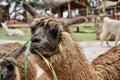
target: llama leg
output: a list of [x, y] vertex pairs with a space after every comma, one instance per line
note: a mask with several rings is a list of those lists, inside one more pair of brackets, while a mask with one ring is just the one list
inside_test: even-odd
[[103, 39], [103, 34], [100, 35], [101, 46], [103, 46], [103, 42], [104, 38]]
[[103, 46], [103, 41], [105, 38], [107, 34], [107, 32], [102, 32], [100, 36], [101, 46]]
[[116, 39], [115, 42], [115, 46], [116, 46], [119, 40], [120, 39]]
[[115, 42], [115, 46], [116, 46], [119, 40], [119, 35], [116, 35]]
[[112, 35], [112, 33], [109, 33], [107, 39], [106, 37], [106, 42], [107, 46], [109, 46], [110, 48], [109, 42], [108, 42], [110, 38]]

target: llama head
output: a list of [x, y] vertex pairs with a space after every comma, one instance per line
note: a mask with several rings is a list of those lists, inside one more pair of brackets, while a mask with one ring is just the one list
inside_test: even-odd
[[15, 63], [14, 62], [7, 59], [4, 59], [3, 63], [2, 61], [1, 64], [1, 73], [0, 77], [1, 75], [1, 80], [15, 80], [13, 79], [15, 76]]
[[107, 23], [111, 20], [110, 19], [109, 17], [105, 17], [103, 20], [103, 23]]
[[[31, 27], [30, 25], [32, 35], [31, 40], [32, 44], [31, 42], [31, 48], [35, 48], [36, 49], [42, 53], [45, 57], [50, 57], [57, 49], [58, 44], [61, 39], [61, 34], [62, 32], [66, 32], [69, 25], [73, 25], [72, 24], [85, 22], [87, 20], [84, 18], [80, 18], [80, 17], [69, 19], [60, 19], [51, 17], [47, 17], [42, 15], [40, 15], [37, 13], [36, 13], [35, 9], [30, 6], [29, 4], [23, 3], [23, 5], [24, 9], [30, 13], [34, 18], [33, 22], [31, 23]], [[34, 53], [36, 53], [32, 51], [34, 50], [31, 49], [32, 53]]]
[[7, 22], [1, 22], [2, 27], [3, 26], [7, 25]]
[[7, 24], [7, 22], [1, 22], [1, 24]]

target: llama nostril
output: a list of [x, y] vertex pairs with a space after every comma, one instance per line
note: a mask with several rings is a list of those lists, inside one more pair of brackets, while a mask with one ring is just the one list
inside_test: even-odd
[[40, 42], [40, 39], [36, 38], [32, 38], [31, 41], [32, 42]]

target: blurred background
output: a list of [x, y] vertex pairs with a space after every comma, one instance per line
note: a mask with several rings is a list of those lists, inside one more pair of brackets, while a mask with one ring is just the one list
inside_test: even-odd
[[[3, 31], [1, 24], [0, 27], [0, 39], [18, 40], [22, 40], [25, 41], [29, 39], [31, 34], [29, 28], [29, 22], [28, 18], [31, 18], [30, 15], [25, 12], [21, 4], [23, 2], [27, 2], [33, 6], [39, 14], [45, 15], [47, 16], [51, 16], [63, 18], [70, 18], [79, 16], [84, 17], [86, 17], [88, 20], [88, 22], [80, 24], [77, 24], [72, 27], [71, 30], [74, 36], [80, 41], [94, 41], [99, 40], [99, 35], [100, 35], [103, 22], [103, 18], [107, 16], [108, 17], [119, 20], [120, 16], [120, 1], [118, 0], [0, 0], [0, 22], [7, 22], [7, 24], [8, 28], [17, 29], [23, 30], [22, 31], [26, 34], [23, 36], [8, 36], [6, 35], [4, 29]], [[110, 40], [114, 40], [114, 36], [112, 36]]]

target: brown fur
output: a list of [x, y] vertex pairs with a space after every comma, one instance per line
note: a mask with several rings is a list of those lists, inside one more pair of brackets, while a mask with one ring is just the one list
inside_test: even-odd
[[111, 49], [105, 53], [101, 55], [92, 62], [92, 66], [94, 66], [94, 70], [95, 70], [102, 80], [120, 80], [120, 45], [117, 46]]

